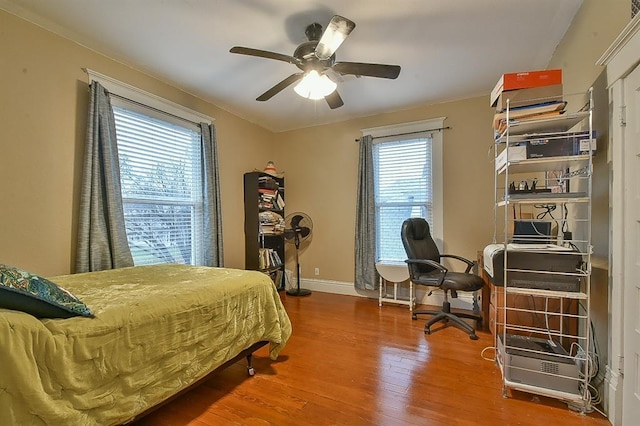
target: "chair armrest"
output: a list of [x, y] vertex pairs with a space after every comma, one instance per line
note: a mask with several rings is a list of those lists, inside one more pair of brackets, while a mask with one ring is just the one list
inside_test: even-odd
[[423, 264], [431, 266], [441, 271], [445, 273], [449, 270], [446, 267], [439, 263], [431, 260], [425, 259], [406, 259], [405, 262], [410, 265], [413, 264]]
[[405, 261], [408, 265], [410, 274], [412, 281], [420, 282], [418, 280], [414, 280], [415, 275], [414, 274], [414, 269], [415, 265], [420, 264], [428, 265], [436, 269], [440, 272], [440, 276], [436, 285], [436, 286], [440, 287], [441, 286], [448, 271], [446, 267], [439, 263], [431, 260], [425, 259], [406, 259]]
[[475, 266], [476, 262], [474, 261], [469, 260], [463, 257], [457, 255], [447, 254], [441, 254], [440, 257], [443, 258], [452, 258], [460, 261], [466, 264], [467, 266], [465, 273], [469, 273], [471, 269]]

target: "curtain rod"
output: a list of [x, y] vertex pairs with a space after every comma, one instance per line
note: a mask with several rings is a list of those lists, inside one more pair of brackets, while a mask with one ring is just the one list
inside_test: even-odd
[[[435, 128], [434, 128], [417, 131], [389, 135], [374, 137], [371, 139], [387, 138], [389, 137], [402, 136], [427, 132], [434, 131], [441, 131], [451, 129], [450, 125], [445, 127]], [[360, 142], [362, 138], [357, 138], [356, 137], [355, 142]]]
[[145, 104], [131, 99], [121, 95], [116, 94], [112, 92], [109, 92], [109, 95], [134, 104], [157, 112], [165, 115], [173, 117], [177, 119], [185, 122], [190, 123], [199, 127], [201, 123], [195, 122], [193, 121], [162, 110]]

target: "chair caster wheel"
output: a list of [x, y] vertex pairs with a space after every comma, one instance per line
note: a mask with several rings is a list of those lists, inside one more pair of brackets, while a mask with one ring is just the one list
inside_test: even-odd
[[247, 372], [249, 376], [254, 376], [256, 373], [254, 368], [252, 367], [248, 367], [248, 368]]
[[416, 314], [412, 314], [412, 318], [413, 320], [417, 320], [417, 315]]
[[477, 340], [479, 339], [477, 335], [475, 334], [471, 334], [470, 337], [471, 340]]
[[426, 328], [424, 332], [425, 334], [430, 335], [431, 333], [430, 329], [428, 328]]

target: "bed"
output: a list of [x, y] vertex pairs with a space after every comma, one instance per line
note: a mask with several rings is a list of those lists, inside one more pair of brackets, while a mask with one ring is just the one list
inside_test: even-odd
[[291, 324], [273, 284], [268, 276], [255, 271], [176, 265], [155, 265], [55, 277], [48, 279], [70, 292], [90, 308], [92, 317], [76, 316], [64, 319], [44, 319], [13, 309], [0, 309], [0, 424], [110, 425], [127, 423], [202, 379], [217, 368], [228, 364], [268, 341], [270, 358], [275, 360], [291, 334]]

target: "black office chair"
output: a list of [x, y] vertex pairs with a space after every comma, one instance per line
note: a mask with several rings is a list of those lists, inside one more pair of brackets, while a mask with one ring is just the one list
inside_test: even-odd
[[[412, 319], [417, 319], [417, 315], [423, 314], [434, 315], [425, 325], [425, 334], [431, 334], [430, 327], [438, 321], [452, 321], [469, 333], [470, 338], [474, 340], [478, 339], [472, 326], [465, 322], [462, 318], [476, 319], [478, 328], [482, 325], [482, 320], [477, 303], [474, 302], [473, 313], [469, 312], [451, 313], [448, 297], [450, 291], [453, 298], [457, 298], [457, 291], [467, 291], [471, 292], [479, 290], [483, 287], [483, 280], [478, 276], [470, 272], [474, 266], [474, 262], [459, 256], [440, 253], [431, 235], [428, 222], [422, 218], [409, 218], [402, 223], [401, 236], [408, 259], [406, 261], [409, 268], [410, 278], [413, 283], [442, 289], [444, 293], [444, 299], [442, 311], [428, 310], [421, 310], [413, 311]], [[459, 260], [467, 264], [465, 273], [450, 271], [441, 264], [442, 258], [451, 258]]]

